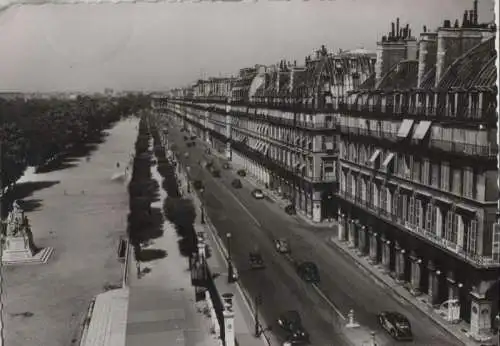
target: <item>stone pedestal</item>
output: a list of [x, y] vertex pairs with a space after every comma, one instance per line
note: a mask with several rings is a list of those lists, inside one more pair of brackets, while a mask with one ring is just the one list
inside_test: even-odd
[[492, 302], [486, 299], [485, 295], [475, 292], [471, 292], [472, 299], [471, 304], [470, 332], [471, 337], [477, 341], [485, 341], [491, 337], [491, 320]]
[[21, 264], [27, 264], [46, 263], [53, 251], [53, 248], [44, 248], [37, 251], [37, 250], [32, 241], [27, 237], [22, 236], [18, 237], [11, 236], [7, 236], [3, 246], [2, 263], [6, 265]]

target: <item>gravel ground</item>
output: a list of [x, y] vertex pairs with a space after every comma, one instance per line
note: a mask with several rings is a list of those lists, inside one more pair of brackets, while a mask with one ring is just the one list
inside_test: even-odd
[[80, 325], [87, 312], [88, 304], [94, 296], [102, 292], [107, 285], [120, 285], [122, 274], [121, 264], [117, 259], [118, 238], [126, 233], [128, 206], [127, 180], [122, 177], [133, 151], [137, 133], [138, 118], [120, 121], [109, 131], [109, 135], [88, 160], [80, 158], [74, 167], [43, 174], [33, 174], [29, 169], [21, 181], [60, 181], [53, 186], [36, 191], [24, 200], [40, 200], [41, 206], [37, 209], [27, 213], [32, 227], [35, 244], [40, 247], [50, 246], [55, 249], [47, 264], [3, 267], [3, 307], [5, 346], [68, 346], [76, 344]]

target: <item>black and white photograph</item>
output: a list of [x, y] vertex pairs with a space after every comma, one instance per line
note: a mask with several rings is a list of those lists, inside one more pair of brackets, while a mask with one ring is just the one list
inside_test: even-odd
[[500, 346], [500, 219], [498, 101], [498, 0], [481, 0], [0, 0], [0, 346]]

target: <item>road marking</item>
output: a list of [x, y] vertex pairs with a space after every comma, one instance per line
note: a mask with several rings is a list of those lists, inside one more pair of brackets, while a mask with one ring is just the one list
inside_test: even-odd
[[345, 322], [346, 318], [340, 311], [325, 295], [316, 284], [312, 284], [312, 286], [316, 291], [330, 306]]

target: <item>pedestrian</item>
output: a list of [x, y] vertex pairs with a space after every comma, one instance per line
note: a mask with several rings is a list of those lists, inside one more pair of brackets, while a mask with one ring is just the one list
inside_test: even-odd
[[139, 280], [141, 277], [141, 272], [140, 263], [137, 259], [136, 261], [137, 277]]

